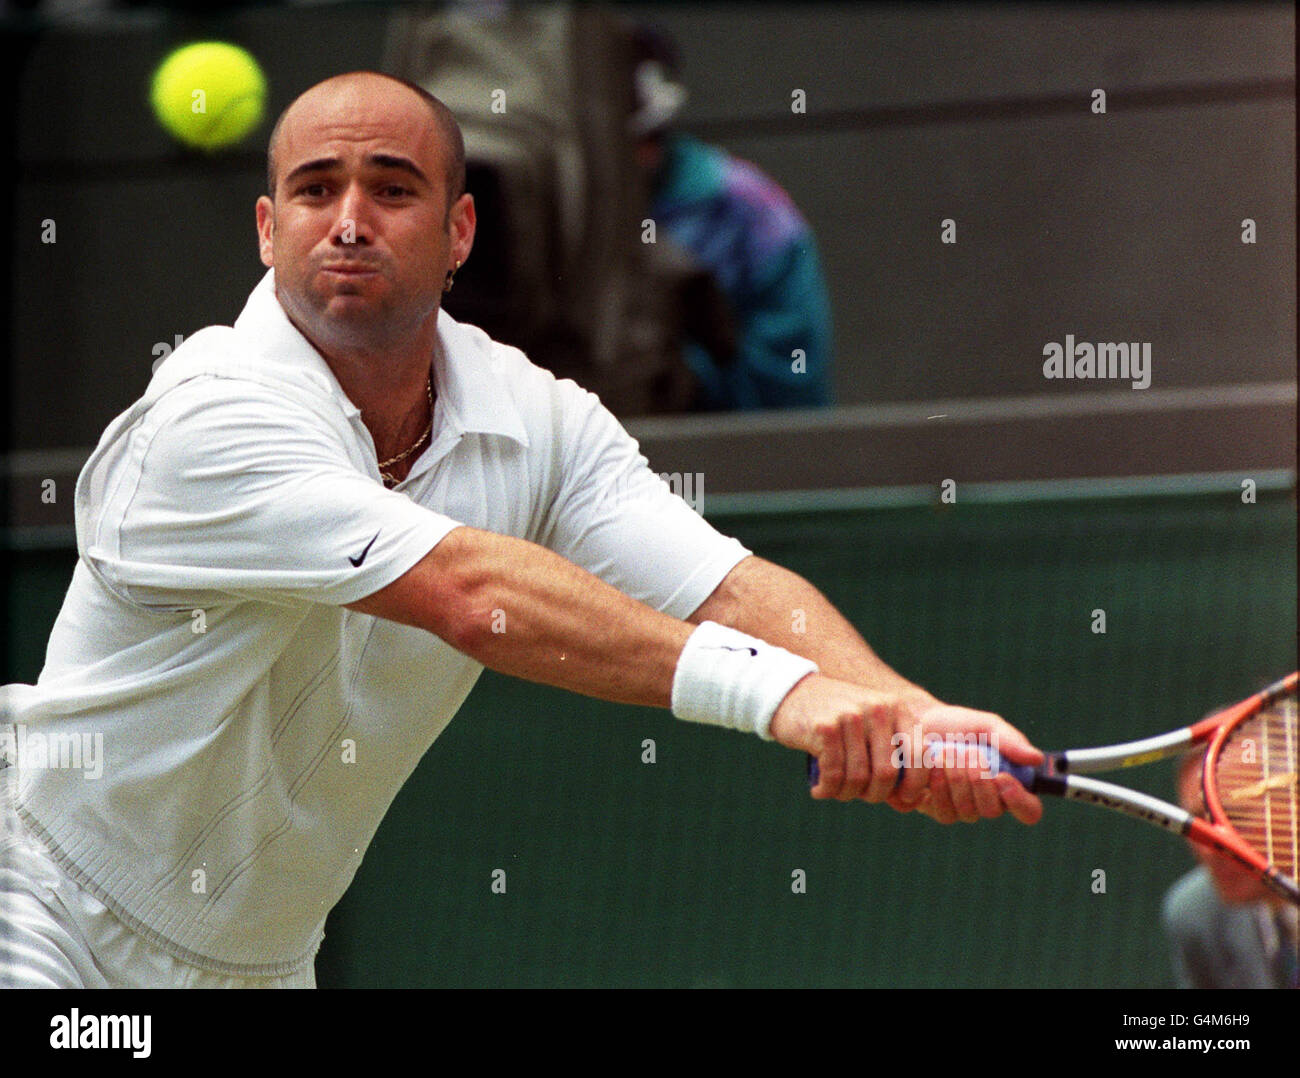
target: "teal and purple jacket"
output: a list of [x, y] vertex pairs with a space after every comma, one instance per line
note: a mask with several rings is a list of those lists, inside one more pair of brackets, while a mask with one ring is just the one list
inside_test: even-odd
[[651, 212], [659, 227], [713, 276], [730, 303], [736, 320], [737, 353], [730, 363], [720, 363], [695, 342], [687, 345], [685, 360], [701, 382], [704, 408], [723, 410], [816, 406], [831, 404], [831, 322], [828, 296], [812, 231], [784, 190], [755, 166], [684, 134], [666, 135], [664, 163], [657, 181]]

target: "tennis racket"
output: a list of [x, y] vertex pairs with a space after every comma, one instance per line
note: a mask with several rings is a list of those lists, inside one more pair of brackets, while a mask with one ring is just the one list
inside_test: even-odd
[[[1016, 765], [987, 749], [990, 771], [1010, 773], [1030, 792], [1092, 803], [1148, 822], [1232, 857], [1278, 895], [1300, 906], [1297, 865], [1300, 860], [1300, 772], [1297, 724], [1297, 673], [1292, 673], [1256, 694], [1193, 725], [1150, 738], [1104, 747], [1072, 750], [1050, 754], [1042, 767]], [[1170, 757], [1196, 745], [1206, 745], [1201, 781], [1209, 820], [1198, 817], [1177, 806], [1109, 782], [1082, 777], [1086, 773], [1132, 767]], [[809, 779], [814, 786], [817, 781], [816, 759], [809, 757]]]

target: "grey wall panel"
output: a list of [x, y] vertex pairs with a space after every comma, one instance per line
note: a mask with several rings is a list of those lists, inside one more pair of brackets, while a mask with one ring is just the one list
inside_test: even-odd
[[[1268, 102], [1093, 116], [1082, 104], [1076, 117], [814, 134], [796, 138], [736, 140], [734, 150], [777, 174], [816, 226], [830, 285], [836, 326], [839, 399], [846, 403], [965, 395], [986, 396], [1049, 391], [1042, 375], [1043, 345], [1072, 333], [1080, 340], [1151, 342], [1154, 387], [1289, 379], [1295, 372], [1295, 170], [1288, 127], [1294, 123], [1294, 105]], [[955, 220], [957, 243], [941, 243], [941, 221]], [[1242, 244], [1242, 220], [1256, 221], [1257, 243]]]
[[1005, 98], [1090, 90], [1097, 86], [1138, 88], [1189, 82], [1209, 84], [1250, 78], [1294, 76], [1294, 9], [1286, 4], [1048, 4], [694, 3], [620, 5], [624, 13], [659, 24], [676, 38], [691, 98], [683, 115], [685, 122], [765, 116], [788, 110], [790, 88], [806, 88], [811, 111], [892, 106], [977, 98]]
[[[1286, 6], [1187, 7], [775, 5], [771, 4], [624, 6], [653, 16], [679, 36], [691, 95], [686, 123], [765, 168], [790, 190], [818, 233], [834, 303], [838, 399], [846, 404], [1055, 391], [1041, 376], [1042, 344], [1071, 332], [1081, 339], [1150, 341], [1156, 387], [1278, 381], [1295, 377], [1295, 207], [1293, 9]], [[251, 225], [270, 117], [300, 90], [328, 73], [380, 63], [388, 15], [384, 4], [254, 8], [220, 19], [166, 22], [146, 16], [51, 29], [34, 38], [21, 84], [16, 202], [11, 212], [13, 445], [23, 449], [93, 445], [106, 421], [142, 389], [155, 344], [235, 315], [259, 273]], [[186, 157], [170, 146], [148, 113], [144, 93], [150, 68], [170, 45], [193, 36], [222, 36], [245, 43], [264, 61], [272, 90], [267, 124], [245, 147], [217, 158]], [[1087, 92], [1097, 84], [1110, 88], [1108, 115], [1087, 112]], [[807, 115], [788, 111], [792, 86], [809, 92]], [[957, 220], [957, 245], [939, 245], [939, 221]], [[1258, 243], [1240, 243], [1240, 221], [1258, 221]], [[58, 223], [58, 245], [39, 242], [45, 219]]]

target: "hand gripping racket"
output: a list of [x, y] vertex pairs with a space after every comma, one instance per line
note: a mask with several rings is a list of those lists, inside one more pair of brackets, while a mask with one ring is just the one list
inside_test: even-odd
[[[1256, 694], [1193, 725], [1158, 736], [1110, 746], [1054, 753], [1039, 767], [1013, 764], [988, 748], [990, 771], [1011, 773], [1029, 792], [1087, 802], [1141, 819], [1232, 857], [1277, 894], [1300, 906], [1297, 865], [1300, 860], [1300, 771], [1297, 726], [1297, 673], [1292, 673]], [[1136, 766], [1173, 756], [1195, 745], [1206, 745], [1202, 781], [1208, 821], [1171, 804], [1109, 782], [1086, 778], [1082, 774]], [[816, 760], [810, 758], [809, 777], [814, 786], [817, 780]]]

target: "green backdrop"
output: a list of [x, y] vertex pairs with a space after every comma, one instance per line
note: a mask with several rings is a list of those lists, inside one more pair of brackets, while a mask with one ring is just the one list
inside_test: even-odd
[[[665, 713], [597, 702], [488, 673], [399, 796], [346, 897], [331, 917], [318, 965], [320, 986], [1166, 986], [1172, 982], [1157, 919], [1161, 894], [1193, 862], [1178, 841], [1132, 821], [1077, 805], [1049, 802], [1045, 821], [1030, 830], [1008, 820], [949, 828], [863, 804], [815, 803], [807, 795], [800, 755], [741, 735], [676, 722]], [[822, 587], [888, 661], [944, 698], [1001, 712], [1047, 749], [1113, 741], [1162, 731], [1245, 694], [1296, 665], [1296, 513], [1293, 491], [1265, 493], [1252, 505], [1230, 490], [1190, 495], [1060, 498], [792, 513], [750, 509], [710, 515], [718, 527]], [[70, 552], [10, 551], [16, 586], [8, 605], [8, 680], [33, 678], [73, 562]], [[1168, 797], [1173, 772], [1165, 763], [1123, 779]], [[1105, 611], [1105, 634], [1094, 632], [1095, 610]], [[807, 877], [805, 894], [792, 888], [797, 869]], [[654, 741], [655, 762], [643, 763], [645, 740]], [[504, 870], [505, 893], [492, 890], [496, 870]]]

